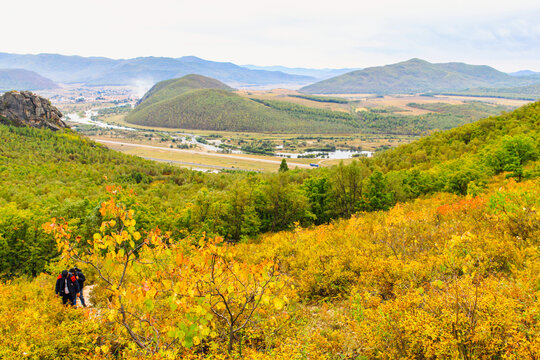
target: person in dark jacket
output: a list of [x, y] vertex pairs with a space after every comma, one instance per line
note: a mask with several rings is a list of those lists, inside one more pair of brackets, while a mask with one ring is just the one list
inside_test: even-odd
[[63, 304], [67, 304], [68, 299], [72, 305], [75, 305], [75, 301], [76, 297], [80, 295], [80, 289], [79, 284], [75, 276], [71, 274], [66, 270], [63, 270], [61, 274], [57, 277], [55, 292], [57, 296], [61, 294]]
[[79, 299], [83, 307], [86, 307], [85, 301], [83, 293], [83, 289], [85, 280], [85, 277], [81, 269], [80, 269], [76, 267], [72, 269], [74, 271], [71, 273], [75, 274], [76, 277], [79, 284], [80, 294]]

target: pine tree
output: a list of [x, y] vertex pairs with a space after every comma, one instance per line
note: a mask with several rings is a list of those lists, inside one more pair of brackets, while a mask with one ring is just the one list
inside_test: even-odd
[[279, 172], [284, 172], [289, 170], [289, 168], [287, 164], [285, 157], [283, 160], [282, 158], [282, 161], [280, 165]]

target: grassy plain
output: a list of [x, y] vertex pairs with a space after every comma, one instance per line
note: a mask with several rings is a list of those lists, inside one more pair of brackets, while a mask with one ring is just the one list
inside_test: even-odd
[[236, 160], [229, 158], [216, 157], [211, 154], [205, 155], [195, 153], [187, 151], [177, 152], [168, 151], [167, 147], [162, 150], [144, 148], [139, 146], [126, 146], [118, 144], [104, 144], [110, 148], [124, 153], [141, 157], [157, 161], [169, 162], [174, 165], [187, 168], [222, 169], [232, 170], [234, 169], [243, 170], [276, 172], [279, 168], [279, 164], [264, 163], [254, 159], [253, 161], [241, 159]]
[[[143, 141], [139, 141], [131, 139], [120, 139], [117, 137], [100, 137], [90, 137], [94, 140], [101, 143], [110, 148], [128, 154], [159, 161], [169, 161], [173, 164], [183, 167], [194, 168], [218, 168], [231, 170], [235, 169], [257, 171], [268, 171], [273, 172], [278, 170], [282, 157], [240, 154], [227, 154], [207, 152], [200, 150], [178, 149], [170, 147], [173, 144], [160, 144], [151, 140]], [[309, 168], [310, 163], [317, 159], [287, 159], [290, 168], [300, 167], [303, 168]]]
[[370, 94], [334, 94], [331, 96], [349, 99], [354, 103], [355, 108], [364, 108], [369, 109], [376, 108], [380, 109], [391, 108], [398, 108], [403, 110], [401, 112], [395, 111], [404, 115], [420, 115], [429, 113], [429, 111], [413, 108], [406, 105], [411, 102], [418, 103], [423, 103], [427, 104], [440, 102], [457, 105], [472, 101], [479, 101], [495, 105], [499, 105], [517, 107], [524, 105], [531, 102], [527, 100], [508, 99], [492, 97], [477, 97], [465, 96], [443, 95], [428, 96], [414, 95], [387, 95], [380, 97]]

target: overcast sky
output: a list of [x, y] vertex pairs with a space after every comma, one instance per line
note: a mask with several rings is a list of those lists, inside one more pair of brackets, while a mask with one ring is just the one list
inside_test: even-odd
[[177, 57], [192, 55], [215, 61], [230, 61], [237, 64], [280, 65], [295, 67], [365, 67], [392, 63], [416, 57], [435, 62], [459, 61], [474, 64], [487, 64], [503, 71], [526, 69], [540, 71], [540, 0], [394, 0], [356, 1], [278, 0], [266, 1], [248, 0], [222, 0], [216, 1], [194, 0], [26, 0], [2, 2], [0, 52], [21, 53], [56, 53], [72, 55], [124, 58], [143, 56], [160, 56]]

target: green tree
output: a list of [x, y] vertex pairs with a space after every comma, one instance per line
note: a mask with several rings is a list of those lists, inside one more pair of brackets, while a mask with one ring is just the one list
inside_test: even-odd
[[537, 160], [538, 158], [538, 146], [532, 138], [524, 135], [518, 135], [512, 137], [508, 136], [504, 137], [500, 146], [489, 159], [489, 163], [496, 173], [507, 171], [511, 172], [510, 176], [515, 177], [520, 181], [522, 180], [524, 173], [524, 166], [527, 162]]
[[329, 222], [331, 219], [331, 211], [330, 194], [331, 186], [328, 178], [324, 176], [307, 178], [303, 183], [302, 188], [304, 193], [307, 197], [310, 205], [311, 211], [316, 216], [315, 222], [317, 225]]
[[256, 235], [259, 231], [260, 225], [260, 221], [254, 205], [253, 187], [246, 181], [237, 181], [227, 194], [225, 200], [225, 207], [223, 236], [236, 241], [240, 240], [242, 236], [249, 235]]
[[375, 170], [371, 175], [368, 180], [367, 203], [367, 210], [371, 211], [384, 210], [388, 210], [394, 203], [394, 199], [393, 194], [389, 192], [386, 180], [384, 176], [381, 171]]
[[362, 163], [355, 159], [352, 163], [346, 166], [341, 161], [339, 165], [332, 169], [330, 177], [332, 192], [332, 196], [335, 214], [339, 217], [349, 217], [362, 208], [362, 198], [364, 187], [363, 183], [369, 174], [369, 169]]
[[276, 176], [272, 176], [266, 181], [260, 184], [257, 189], [257, 211], [261, 220], [261, 231], [279, 231], [288, 229], [292, 226], [294, 222], [304, 222], [313, 219], [313, 215], [309, 211], [309, 204], [308, 200], [297, 184], [293, 182], [289, 173], [280, 173]]
[[285, 157], [284, 159], [282, 159], [279, 169], [279, 172], [284, 172], [289, 170], [289, 168], [287, 164]]

